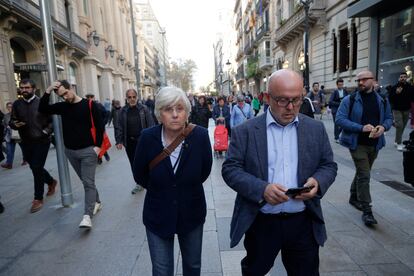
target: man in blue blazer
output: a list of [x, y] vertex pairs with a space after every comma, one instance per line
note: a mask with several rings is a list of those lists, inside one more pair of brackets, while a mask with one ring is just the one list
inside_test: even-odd
[[[320, 122], [298, 113], [302, 100], [303, 78], [294, 71], [283, 69], [273, 73], [269, 80], [268, 90], [270, 98], [270, 108], [265, 114], [250, 120], [233, 129], [227, 158], [222, 167], [222, 174], [225, 181], [237, 193], [231, 226], [231, 247], [235, 247], [245, 234], [244, 245], [248, 254], [241, 262], [243, 275], [265, 275], [272, 267], [277, 254], [281, 251], [284, 265], [289, 275], [319, 275], [319, 246], [323, 245], [327, 237], [320, 203], [321, 199], [335, 179], [338, 167], [333, 160], [333, 154], [324, 125]], [[286, 195], [288, 188], [309, 187], [310, 191], [290, 197]]]

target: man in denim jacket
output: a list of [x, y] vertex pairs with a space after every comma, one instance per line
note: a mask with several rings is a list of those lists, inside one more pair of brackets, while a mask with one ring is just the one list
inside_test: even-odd
[[378, 223], [373, 215], [371, 207], [371, 199], [369, 185], [371, 168], [378, 154], [378, 152], [385, 144], [384, 132], [390, 129], [392, 122], [391, 108], [388, 101], [373, 90], [375, 80], [371, 71], [362, 71], [357, 76], [358, 89], [354, 95], [350, 95], [344, 98], [339, 107], [336, 117], [336, 123], [343, 129], [340, 138], [340, 144], [349, 149], [356, 168], [355, 176], [351, 185], [349, 203], [359, 210], [363, 211], [362, 218], [363, 222], [368, 226]]

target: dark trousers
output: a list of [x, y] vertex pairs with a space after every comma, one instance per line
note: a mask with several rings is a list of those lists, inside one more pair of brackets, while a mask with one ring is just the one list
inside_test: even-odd
[[127, 138], [127, 144], [125, 145], [125, 149], [131, 166], [131, 169], [134, 161], [136, 148], [138, 142], [138, 138]]
[[337, 140], [339, 139], [339, 136], [342, 130], [342, 129], [339, 125], [335, 123], [336, 115], [336, 113], [332, 113], [333, 120], [334, 124], [334, 139]]
[[370, 181], [370, 172], [373, 164], [376, 158], [378, 153], [375, 147], [373, 146], [358, 145], [356, 149], [350, 151], [356, 170], [356, 171], [350, 190], [352, 200], [356, 200], [362, 203], [364, 211], [370, 211], [371, 209], [370, 203], [371, 203], [370, 189], [369, 185]]
[[25, 160], [29, 163], [34, 179], [34, 199], [39, 200], [43, 200], [44, 188], [44, 184], [52, 185], [53, 179], [50, 175], [44, 168], [50, 146], [50, 142], [46, 142], [44, 143], [39, 143], [33, 144], [25, 143], [21, 143], [21, 146]]
[[280, 217], [276, 215], [259, 213], [251, 226], [245, 235], [244, 245], [248, 255], [241, 261], [242, 271], [242, 275], [247, 276], [260, 276], [264, 275], [270, 271], [280, 250], [282, 254], [282, 260], [288, 275], [301, 276], [319, 275], [319, 246], [314, 237], [311, 218], [305, 211], [288, 217]]

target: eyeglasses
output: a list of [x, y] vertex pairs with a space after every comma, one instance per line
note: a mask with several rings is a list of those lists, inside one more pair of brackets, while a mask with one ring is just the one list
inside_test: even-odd
[[368, 78], [363, 78], [355, 80], [356, 83], [359, 83], [360, 81], [364, 82], [368, 80], [373, 79], [372, 77], [366, 77]]
[[136, 96], [129, 96], [126, 98], [131, 99], [136, 99], [138, 97]]
[[174, 111], [178, 114], [180, 114], [184, 112], [185, 112], [185, 108], [182, 106], [169, 106], [171, 107], [166, 107], [162, 109], [163, 111], [167, 113], [172, 114], [174, 113]]
[[291, 102], [293, 106], [297, 106], [301, 104], [303, 99], [302, 97], [294, 98], [292, 99], [280, 97], [276, 97], [272, 95], [269, 92], [269, 94], [274, 101], [276, 102], [279, 107], [288, 107], [288, 106]]

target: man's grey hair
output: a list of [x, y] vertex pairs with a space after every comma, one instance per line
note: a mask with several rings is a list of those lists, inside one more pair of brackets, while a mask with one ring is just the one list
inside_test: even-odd
[[162, 109], [171, 106], [176, 105], [178, 102], [182, 101], [184, 104], [185, 109], [187, 118], [187, 120], [189, 116], [191, 111], [191, 105], [189, 100], [186, 94], [181, 89], [174, 87], [162, 87], [158, 92], [155, 97], [155, 106], [154, 111], [155, 115], [160, 122], [160, 114]]

